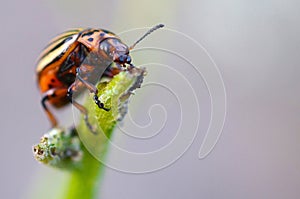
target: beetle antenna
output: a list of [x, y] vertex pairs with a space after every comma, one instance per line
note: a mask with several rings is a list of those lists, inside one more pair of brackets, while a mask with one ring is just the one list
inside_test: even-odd
[[150, 34], [156, 30], [160, 28], [164, 27], [164, 24], [159, 24], [153, 27], [149, 30], [139, 39], [131, 46], [130, 46], [129, 50], [131, 50], [142, 40]]

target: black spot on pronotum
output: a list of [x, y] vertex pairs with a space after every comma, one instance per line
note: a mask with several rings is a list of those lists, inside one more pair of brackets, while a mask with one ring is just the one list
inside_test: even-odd
[[88, 38], [88, 41], [91, 42], [93, 41], [93, 38]]
[[74, 36], [69, 36], [71, 37], [67, 37], [67, 38], [63, 40], [55, 46], [41, 57], [40, 59], [43, 59], [45, 56], [50, 55], [48, 54], [54, 51], [60, 47], [64, 44], [74, 38], [72, 37]]
[[90, 31], [92, 32], [88, 32], [81, 35], [83, 36], [81, 37], [90, 36], [95, 32]]
[[95, 32], [99, 32], [99, 30], [92, 30], [88, 32], [81, 35], [83, 36], [80, 37], [90, 36]]
[[54, 83], [55, 81], [55, 79], [51, 79], [51, 82]]
[[48, 83], [48, 87], [49, 89], [53, 88], [53, 85], [49, 84]]

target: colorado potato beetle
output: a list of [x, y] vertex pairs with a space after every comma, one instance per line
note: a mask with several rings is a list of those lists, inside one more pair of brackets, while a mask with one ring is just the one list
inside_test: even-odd
[[57, 109], [71, 103], [83, 114], [87, 125], [92, 128], [88, 121], [88, 113], [84, 106], [80, 104], [73, 99], [73, 95], [74, 91], [79, 91], [86, 87], [94, 95], [93, 99], [99, 108], [109, 111], [109, 109], [99, 100], [97, 95], [98, 91], [94, 84], [97, 82], [89, 81], [95, 79], [99, 80], [99, 78], [90, 78], [94, 76], [111, 77], [129, 67], [134, 67], [129, 53], [135, 46], [139, 42], [152, 32], [164, 26], [161, 24], [155, 26], [148, 31], [130, 47], [123, 43], [117, 35], [109, 31], [102, 29], [96, 29], [90, 28], [86, 29], [80, 28], [71, 30], [64, 32], [53, 39], [42, 52], [38, 59], [36, 71], [37, 79], [42, 96], [41, 103], [53, 127], [58, 125], [57, 120], [48, 107], [48, 103]]

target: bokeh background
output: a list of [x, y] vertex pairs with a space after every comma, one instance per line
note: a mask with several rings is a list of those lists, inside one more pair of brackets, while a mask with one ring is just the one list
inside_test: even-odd
[[[0, 10], [1, 32], [1, 46], [2, 74], [0, 79], [1, 99], [1, 121], [1, 182], [1, 198], [53, 198], [52, 193], [59, 189], [66, 173], [38, 164], [32, 157], [31, 147], [49, 129], [49, 124], [42, 110], [39, 102], [40, 98], [35, 81], [35, 61], [41, 50], [54, 35], [71, 27], [99, 27], [108, 29], [118, 33], [135, 28], [148, 27], [162, 22], [170, 28], [183, 32], [201, 43], [208, 51], [218, 65], [226, 87], [227, 99], [227, 113], [226, 122], [220, 140], [210, 155], [199, 161], [198, 152], [204, 136], [204, 131], [200, 131], [191, 147], [180, 159], [170, 166], [157, 172], [137, 175], [123, 173], [107, 168], [104, 177], [99, 197], [108, 199], [113, 198], [254, 198], [300, 198], [300, 172], [300, 135], [299, 118], [300, 110], [299, 77], [300, 25], [299, 0], [256, 0], [252, 1], [240, 0], [219, 1], [215, 0], [155, 1], [122, 1], [118, 0], [106, 1], [73, 1], [67, 0], [39, 1], [31, 0], [25, 1], [13, 0], [2, 2]], [[209, 117], [209, 103], [207, 91], [201, 82], [194, 85], [199, 96], [202, 113], [200, 129], [207, 129]], [[190, 50], [182, 41], [170, 38], [160, 38], [158, 32], [140, 45], [147, 46], [158, 40], [167, 40], [165, 48], [170, 49], [179, 44], [190, 56], [197, 56], [197, 51]], [[145, 125], [150, 119], [142, 114], [148, 110], [135, 111], [138, 122]], [[176, 125], [176, 112], [167, 116]], [[143, 145], [129, 145], [136, 150], [143, 150]], [[133, 100], [134, 108], [141, 106], [138, 100]], [[131, 36], [126, 42], [131, 43], [138, 37]], [[136, 57], [138, 63], [143, 64], [143, 58]], [[71, 113], [67, 111], [60, 117], [67, 117]], [[157, 139], [152, 146], [161, 146]], [[170, 66], [175, 63], [167, 60]], [[151, 100], [142, 102], [151, 104]], [[158, 112], [155, 120], [162, 113]], [[42, 195], [43, 191], [50, 194]], [[148, 92], [142, 92], [146, 97]]]

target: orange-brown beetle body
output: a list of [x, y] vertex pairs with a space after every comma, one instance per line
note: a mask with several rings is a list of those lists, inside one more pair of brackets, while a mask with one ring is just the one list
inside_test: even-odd
[[[83, 113], [85, 117], [87, 125], [91, 128], [88, 122], [87, 112], [85, 108], [73, 99], [73, 95], [74, 91], [79, 91], [85, 86], [94, 96], [94, 100], [98, 107], [107, 111], [110, 110], [101, 103], [97, 96], [98, 90], [94, 85], [98, 81], [100, 77], [112, 77], [117, 74], [126, 67], [134, 67], [131, 63], [131, 59], [129, 52], [137, 43], [150, 33], [164, 25], [160, 24], [151, 29], [142, 37], [130, 47], [123, 43], [118, 36], [109, 31], [101, 29], [83, 29], [81, 28], [67, 31], [59, 35], [51, 41], [41, 54], [39, 58], [36, 71], [38, 84], [42, 95], [42, 104], [50, 120], [53, 127], [57, 125], [57, 121], [52, 112], [48, 109], [47, 102], [53, 106], [59, 108], [71, 103]], [[115, 63], [114, 67], [111, 63]]]

